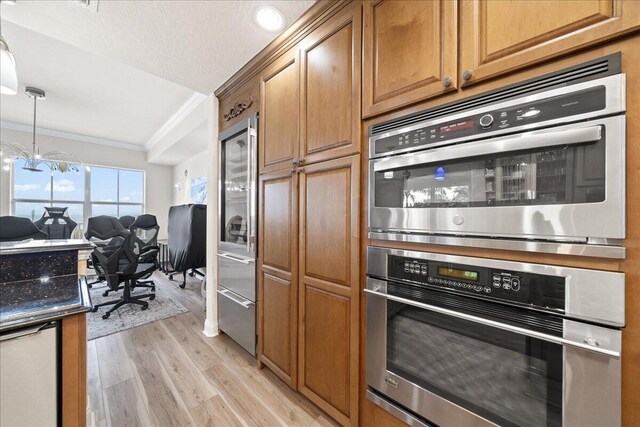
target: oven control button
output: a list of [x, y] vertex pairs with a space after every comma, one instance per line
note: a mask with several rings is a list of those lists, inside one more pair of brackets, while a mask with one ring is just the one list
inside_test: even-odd
[[508, 283], [504, 283], [502, 287], [504, 288], [502, 289], [509, 290], [511, 289], [511, 285]]
[[485, 114], [480, 118], [479, 122], [481, 126], [486, 128], [487, 127], [491, 126], [494, 120], [493, 116], [490, 114]]
[[487, 286], [484, 287], [484, 291], [485, 293], [489, 293], [491, 292], [491, 288]]
[[462, 215], [458, 214], [456, 214], [452, 219], [453, 223], [456, 225], [462, 225], [464, 222], [464, 218]]
[[518, 291], [520, 288], [520, 280], [517, 278], [513, 278], [511, 282], [511, 287], [514, 291]]
[[427, 275], [427, 270], [428, 269], [424, 268], [422, 269], [421, 270], [421, 274], [423, 275]]

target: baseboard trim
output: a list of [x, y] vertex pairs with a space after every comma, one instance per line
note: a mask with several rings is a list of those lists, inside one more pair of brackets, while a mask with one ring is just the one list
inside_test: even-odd
[[203, 334], [208, 337], [214, 337], [218, 335], [219, 333], [219, 326], [217, 321], [215, 321], [205, 320]]

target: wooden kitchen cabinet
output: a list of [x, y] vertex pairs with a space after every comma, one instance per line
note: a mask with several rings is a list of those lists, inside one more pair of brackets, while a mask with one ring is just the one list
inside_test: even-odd
[[258, 303], [258, 359], [292, 387], [296, 389], [297, 383], [298, 284], [297, 275], [298, 252], [297, 233], [297, 174], [287, 171], [260, 175], [260, 200], [259, 257]]
[[460, 18], [460, 82], [465, 85], [481, 81], [536, 64], [555, 57], [564, 56], [570, 53], [640, 28], [640, 5], [637, 1], [617, 0], [577, 0], [573, 1], [533, 0], [512, 1], [508, 0], [462, 0]]
[[265, 69], [259, 80], [260, 87], [259, 150], [260, 174], [278, 170], [291, 169], [293, 161], [298, 158], [299, 148], [299, 58], [298, 49], [293, 49]]
[[343, 425], [357, 425], [358, 385], [358, 351], [359, 239], [359, 155], [300, 167], [299, 215], [299, 290], [298, 387], [301, 392]]
[[413, 1], [375, 0], [365, 3], [364, 13], [363, 104], [363, 116], [368, 117], [435, 96], [456, 88], [458, 55], [457, 2], [447, 0]]
[[360, 148], [361, 90], [361, 45], [362, 7], [359, 2], [355, 2], [303, 40], [300, 50], [301, 58], [301, 137], [300, 156], [305, 164], [358, 153]]

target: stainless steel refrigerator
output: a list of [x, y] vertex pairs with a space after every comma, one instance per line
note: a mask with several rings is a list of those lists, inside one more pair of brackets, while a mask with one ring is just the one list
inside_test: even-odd
[[219, 317], [219, 328], [255, 357], [256, 351], [256, 258], [257, 254], [256, 241], [257, 231], [256, 214], [257, 192], [257, 122], [258, 118], [257, 113], [247, 119], [220, 133], [219, 172], [219, 243], [217, 256], [219, 277], [218, 299]]

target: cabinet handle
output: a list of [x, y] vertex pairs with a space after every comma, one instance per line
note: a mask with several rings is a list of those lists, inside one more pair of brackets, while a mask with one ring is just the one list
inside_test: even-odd
[[467, 70], [463, 72], [462, 78], [464, 81], [468, 81], [473, 75], [473, 71], [471, 70]]
[[450, 87], [452, 83], [452, 79], [450, 77], [446, 77], [442, 82], [444, 87], [446, 88]]
[[297, 171], [298, 174], [303, 173], [304, 173], [304, 168], [298, 168]]
[[297, 169], [293, 168], [291, 169], [290, 170], [290, 174], [293, 174], [297, 171], [295, 170]]
[[298, 159], [297, 165], [299, 166], [303, 164], [305, 160], [303, 159]]

